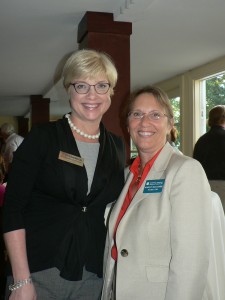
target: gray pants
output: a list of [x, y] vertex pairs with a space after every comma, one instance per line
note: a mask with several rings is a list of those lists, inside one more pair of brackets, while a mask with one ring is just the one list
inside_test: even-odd
[[[81, 281], [70, 281], [66, 280], [59, 276], [59, 270], [55, 268], [50, 269], [34, 273], [31, 274], [32, 278], [37, 294], [37, 300], [48, 300], [52, 299], [59, 300], [99, 300], [101, 295], [102, 285], [102, 278], [98, 278], [97, 275], [89, 272], [84, 269], [83, 272], [83, 277]], [[12, 277], [8, 277], [7, 281], [6, 298], [4, 299], [8, 299], [9, 295], [7, 291], [9, 284], [13, 281]]]

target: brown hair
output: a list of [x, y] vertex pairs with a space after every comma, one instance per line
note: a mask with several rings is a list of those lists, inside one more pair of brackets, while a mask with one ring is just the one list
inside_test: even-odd
[[171, 129], [170, 134], [170, 140], [171, 142], [175, 142], [176, 141], [178, 136], [178, 132], [175, 126], [174, 125]]
[[209, 127], [211, 127], [217, 125], [221, 125], [225, 123], [225, 105], [218, 105], [216, 106], [210, 110], [209, 114], [208, 123]]

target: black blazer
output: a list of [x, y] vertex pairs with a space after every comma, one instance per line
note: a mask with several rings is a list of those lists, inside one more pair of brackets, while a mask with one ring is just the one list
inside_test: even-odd
[[209, 180], [225, 180], [225, 129], [220, 126], [213, 126], [209, 131], [199, 138], [194, 148], [193, 157], [199, 161], [202, 165], [204, 169]]
[[[90, 192], [87, 196], [87, 174], [85, 168], [59, 159], [59, 152], [61, 151], [80, 157], [76, 142], [66, 119], [62, 119], [55, 122], [34, 126], [14, 155], [12, 166], [9, 177], [5, 196], [3, 230], [6, 232], [22, 228], [26, 229], [26, 236], [28, 259], [31, 273], [53, 267], [58, 267], [63, 278], [70, 280], [81, 280], [84, 264], [88, 271], [96, 273], [100, 278], [102, 275], [102, 264], [106, 230], [104, 224], [104, 211], [107, 204], [117, 199], [124, 184], [125, 147], [123, 142], [120, 138], [109, 132], [100, 124], [100, 145], [96, 168]], [[87, 207], [86, 212], [82, 211], [83, 207]]]

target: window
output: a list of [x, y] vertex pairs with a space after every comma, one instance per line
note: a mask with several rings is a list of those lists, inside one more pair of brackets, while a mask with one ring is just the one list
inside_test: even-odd
[[174, 117], [174, 125], [176, 128], [178, 132], [178, 136], [176, 142], [175, 140], [175, 144], [180, 150], [180, 139], [181, 129], [180, 112], [180, 97], [174, 97], [176, 98], [171, 98], [170, 101], [173, 109]]
[[209, 129], [207, 125], [207, 120], [209, 112], [214, 106], [219, 105], [225, 105], [225, 73], [221, 73], [207, 78], [202, 80], [201, 81], [201, 114], [200, 131], [201, 135], [203, 134]]

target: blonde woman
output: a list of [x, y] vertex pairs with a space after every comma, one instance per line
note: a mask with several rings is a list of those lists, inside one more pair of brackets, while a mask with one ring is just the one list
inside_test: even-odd
[[123, 186], [124, 178], [125, 151], [123, 141], [118, 137], [107, 131], [101, 121], [103, 115], [110, 108], [113, 91], [117, 81], [117, 71], [113, 62], [106, 54], [92, 50], [81, 50], [72, 54], [65, 64], [63, 72], [63, 80], [70, 102], [71, 112], [58, 121], [34, 127], [24, 141], [15, 154], [7, 185], [4, 214], [4, 236], [10, 260], [12, 271], [8, 270], [8, 279], [7, 286], [11, 291], [10, 300], [31, 300], [36, 299], [45, 300], [49, 299], [66, 300], [78, 299], [97, 300], [100, 296], [102, 285], [102, 263], [106, 230], [104, 226], [104, 211], [107, 204], [117, 198]]

